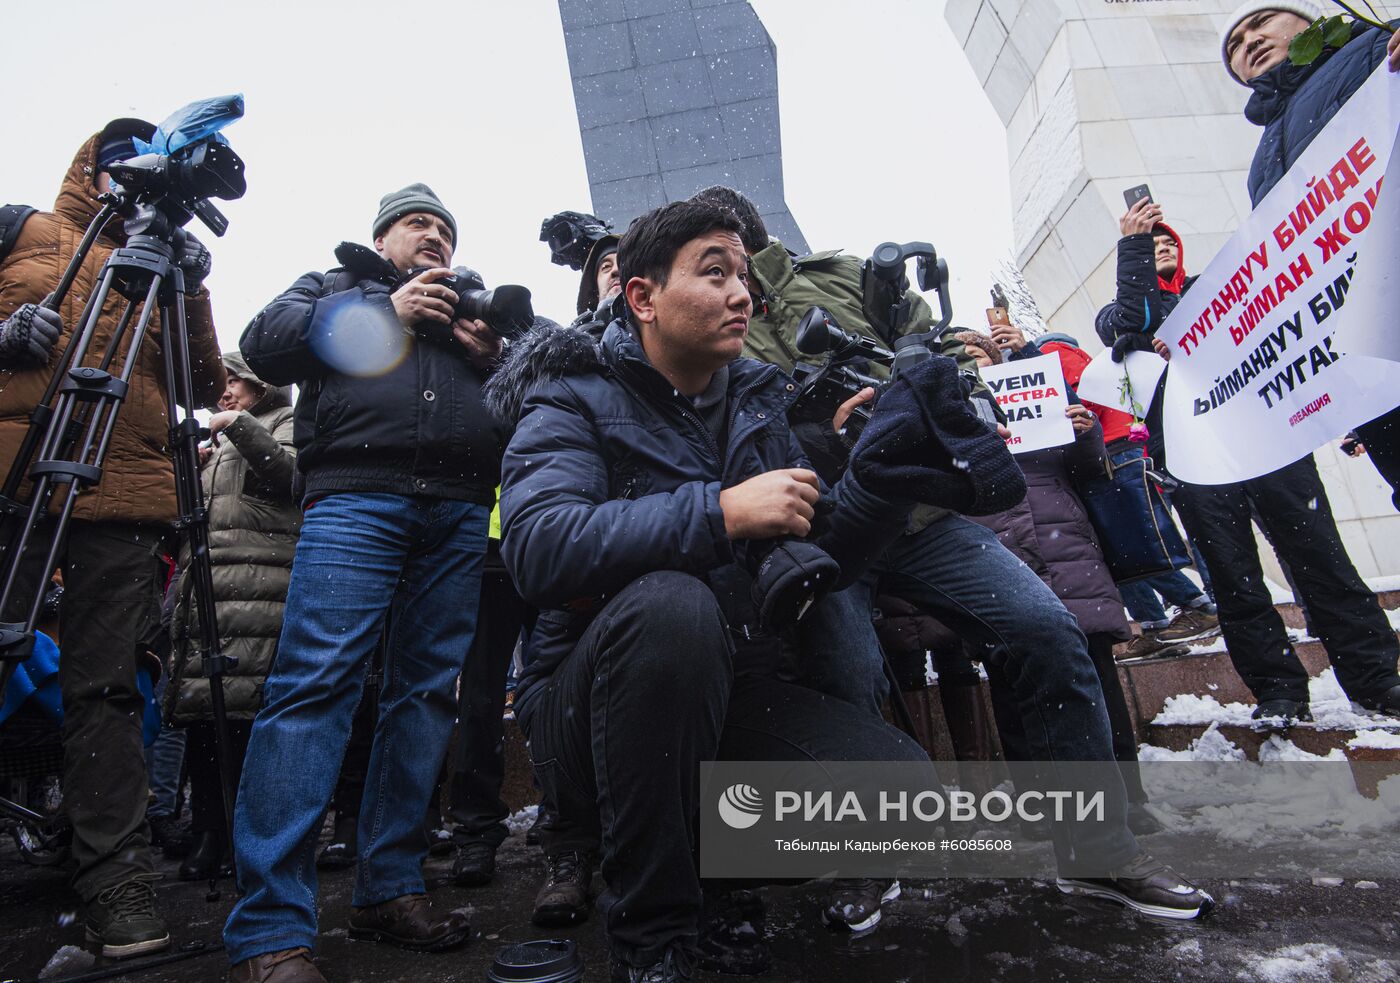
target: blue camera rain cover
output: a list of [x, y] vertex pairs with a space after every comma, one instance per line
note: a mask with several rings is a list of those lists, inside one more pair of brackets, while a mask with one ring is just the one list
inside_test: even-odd
[[150, 143], [133, 137], [133, 143], [138, 154], [153, 153], [164, 155], [176, 153], [181, 149], [213, 137], [221, 142], [226, 142], [217, 132], [244, 115], [244, 99], [241, 93], [195, 101], [174, 112], [159, 125]]

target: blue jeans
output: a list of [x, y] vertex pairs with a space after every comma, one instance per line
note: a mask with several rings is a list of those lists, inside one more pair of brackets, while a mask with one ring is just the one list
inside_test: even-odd
[[[154, 742], [145, 749], [149, 789], [154, 800], [147, 810], [148, 818], [173, 817], [178, 803], [179, 788], [185, 757], [187, 732], [184, 728], [174, 727], [163, 724]], [[169, 678], [168, 672], [162, 672], [155, 694], [157, 705], [164, 706], [165, 689]]]
[[[1079, 859], [1111, 867], [1121, 865], [1139, 852], [1136, 840], [1126, 826], [1124, 786], [1116, 766], [1104, 694], [1078, 622], [1033, 571], [1001, 545], [994, 533], [959, 516], [947, 515], [914, 534], [901, 537], [886, 552], [867, 577], [844, 593], [863, 592], [867, 611], [871, 604], [873, 583], [878, 579], [881, 592], [892, 594], [929, 611], [964, 640], [979, 658], [991, 661], [1005, 676], [1024, 728], [1027, 751], [1034, 762], [1049, 764], [1065, 761], [1107, 763], [1094, 773], [1105, 795], [1107, 822], [1068, 827], [1069, 844], [1056, 843], [1062, 866], [1068, 861], [1067, 845]], [[1039, 769], [1039, 782], [1056, 781], [1053, 775]]]
[[1117, 586], [1131, 619], [1146, 627], [1160, 627], [1169, 621], [1162, 601], [1158, 599], [1158, 594], [1168, 602], [1184, 609], [1193, 601], [1203, 596], [1203, 592], [1183, 574], [1177, 571]]
[[[1125, 605], [1132, 620], [1149, 627], [1161, 627], [1169, 621], [1164, 606], [1156, 595], [1160, 594], [1167, 602], [1183, 608], [1204, 594], [1212, 600], [1209, 573], [1199, 550], [1189, 537], [1184, 537], [1192, 556], [1195, 567], [1205, 586], [1204, 592], [1178, 570], [1126, 584], [1118, 584]], [[1135, 446], [1110, 453], [1110, 462], [1115, 468], [1126, 462], [1140, 459], [1144, 453], [1140, 447]], [[1169, 496], [1163, 493], [1163, 502], [1168, 508], [1159, 511], [1160, 521], [1169, 521], [1171, 504]]]
[[351, 904], [362, 907], [425, 890], [420, 865], [427, 847], [421, 826], [443, 757], [456, 708], [453, 688], [474, 635], [490, 511], [483, 506], [459, 501], [358, 493], [329, 495], [308, 508], [296, 553], [278, 653], [266, 683], [263, 707], [253, 727], [235, 809], [235, 848], [241, 896], [223, 932], [230, 961], [237, 963], [262, 953], [314, 944], [317, 933], [315, 851], [321, 822], [331, 799], [370, 658], [387, 614], [390, 619], [378, 720], [359, 819], [357, 875]]

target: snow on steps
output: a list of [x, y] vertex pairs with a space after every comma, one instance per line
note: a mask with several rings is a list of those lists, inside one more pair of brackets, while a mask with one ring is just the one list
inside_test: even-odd
[[[1222, 640], [1218, 636], [1192, 648], [1190, 655], [1164, 659], [1148, 658], [1119, 662], [1119, 677], [1136, 725], [1139, 742], [1178, 752], [1187, 750], [1214, 723], [1220, 735], [1256, 761], [1275, 732], [1254, 730], [1250, 716], [1255, 700], [1234, 670]], [[1336, 752], [1354, 761], [1400, 761], [1400, 720], [1355, 713], [1337, 685], [1321, 643], [1306, 636], [1301, 612], [1293, 603], [1278, 606], [1300, 659], [1312, 677], [1310, 699], [1315, 721], [1292, 726], [1283, 737], [1302, 752], [1326, 757]], [[1400, 590], [1385, 590], [1378, 595], [1393, 624], [1400, 623]]]

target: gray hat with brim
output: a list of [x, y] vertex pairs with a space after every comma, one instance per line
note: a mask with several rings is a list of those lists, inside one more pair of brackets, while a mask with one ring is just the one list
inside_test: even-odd
[[1231, 13], [1223, 28], [1220, 39], [1222, 59], [1230, 76], [1241, 85], [1249, 85], [1233, 71], [1228, 53], [1228, 42], [1235, 29], [1246, 19], [1258, 13], [1269, 10], [1295, 14], [1305, 19], [1311, 24], [1323, 15], [1321, 6], [1313, 0], [1246, 0]]
[[455, 220], [436, 195], [426, 184], [416, 183], [381, 197], [379, 212], [372, 228], [372, 237], [377, 239], [395, 222], [407, 215], [415, 213], [428, 213], [442, 219], [451, 229], [454, 249], [457, 243], [457, 226]]

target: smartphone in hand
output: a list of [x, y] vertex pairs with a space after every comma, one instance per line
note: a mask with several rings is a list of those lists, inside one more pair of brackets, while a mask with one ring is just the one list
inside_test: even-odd
[[1129, 210], [1140, 201], [1144, 199], [1151, 203], [1153, 199], [1148, 185], [1144, 183], [1125, 190], [1123, 193], [1126, 205]]

